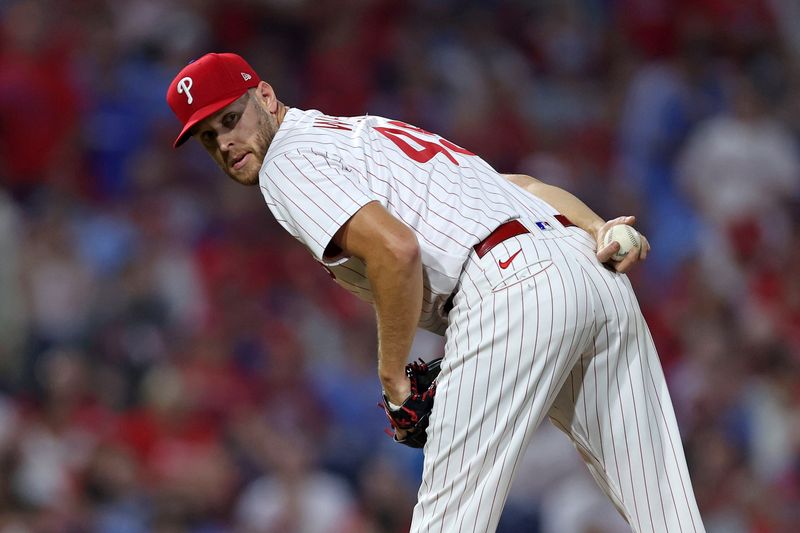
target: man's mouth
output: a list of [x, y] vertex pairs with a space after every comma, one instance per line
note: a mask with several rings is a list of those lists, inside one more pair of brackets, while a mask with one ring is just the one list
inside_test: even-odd
[[250, 152], [245, 152], [232, 160], [231, 167], [235, 170], [240, 170], [247, 162], [249, 160]]

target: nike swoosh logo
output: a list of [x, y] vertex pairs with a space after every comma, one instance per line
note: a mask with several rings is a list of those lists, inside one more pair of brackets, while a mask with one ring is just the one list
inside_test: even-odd
[[509, 267], [511, 263], [515, 258], [521, 251], [521, 249], [520, 249], [508, 258], [507, 260], [503, 261], [499, 261], [499, 265], [501, 269], [505, 269]]

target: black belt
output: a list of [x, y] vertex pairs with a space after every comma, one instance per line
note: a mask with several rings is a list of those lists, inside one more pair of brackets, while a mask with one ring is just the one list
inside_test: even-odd
[[[483, 240], [474, 246], [474, 250], [480, 259], [494, 247], [504, 241], [512, 237], [530, 232], [517, 218], [504, 223], [499, 226]], [[568, 228], [576, 225], [564, 215], [558, 214], [553, 217], [563, 226]]]

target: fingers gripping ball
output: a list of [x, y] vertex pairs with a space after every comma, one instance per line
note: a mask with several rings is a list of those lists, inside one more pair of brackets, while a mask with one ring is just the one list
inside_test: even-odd
[[[426, 363], [421, 359], [417, 362], [410, 363], [406, 366], [405, 370], [410, 382], [411, 394], [398, 409], [391, 409], [386, 397], [381, 405], [385, 412], [394, 431], [393, 436], [396, 442], [415, 448], [422, 448], [427, 440], [426, 429], [429, 423], [429, 416], [433, 407], [433, 400], [436, 390], [436, 380], [440, 371], [441, 357]], [[406, 433], [403, 438], [398, 438], [397, 430], [402, 430]]]
[[641, 247], [641, 240], [638, 232], [631, 226], [624, 224], [620, 224], [612, 227], [605, 234], [603, 240], [603, 245], [607, 246], [616, 240], [620, 245], [620, 249], [611, 257], [615, 261], [622, 261], [630, 251], [635, 249], [637, 254]]

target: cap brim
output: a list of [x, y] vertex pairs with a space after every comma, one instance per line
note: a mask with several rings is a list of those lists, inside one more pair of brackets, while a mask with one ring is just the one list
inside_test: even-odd
[[191, 135], [189, 130], [199, 122], [212, 115], [223, 108], [232, 103], [242, 96], [240, 93], [231, 97], [220, 100], [205, 106], [199, 109], [191, 115], [189, 119], [174, 142], [172, 147], [177, 148], [187, 141]]

